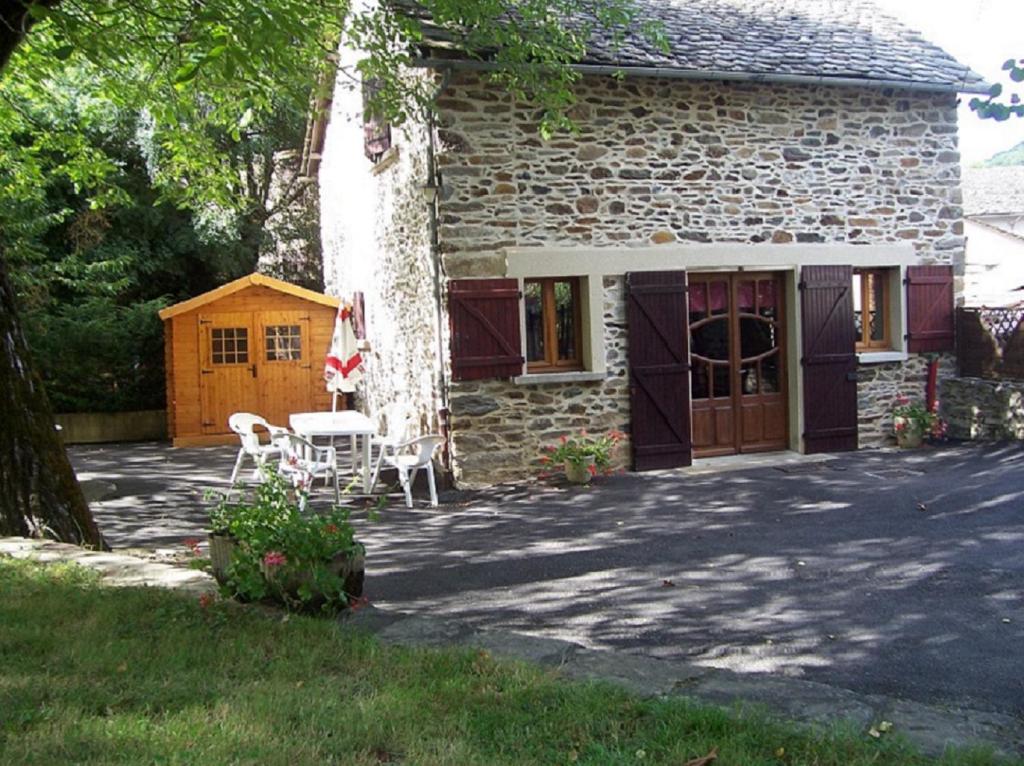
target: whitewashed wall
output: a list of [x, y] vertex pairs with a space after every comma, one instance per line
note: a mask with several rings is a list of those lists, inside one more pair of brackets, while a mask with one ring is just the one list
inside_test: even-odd
[[[359, 398], [362, 408], [372, 415], [394, 400], [408, 401], [418, 411], [421, 433], [438, 431], [437, 412], [440, 406], [434, 266], [430, 243], [429, 209], [421, 188], [427, 183], [427, 133], [423, 124], [391, 129], [393, 148], [376, 166], [364, 156], [363, 141], [362, 99], [359, 87], [345, 76], [338, 76], [320, 170], [321, 213], [326, 291], [347, 298], [356, 290], [365, 294], [367, 336], [372, 350], [366, 355], [367, 376]], [[342, 66], [352, 66], [357, 59], [357, 53], [341, 50]]]

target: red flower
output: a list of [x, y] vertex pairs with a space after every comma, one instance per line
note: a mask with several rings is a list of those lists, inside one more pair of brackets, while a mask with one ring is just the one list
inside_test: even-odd
[[334, 534], [338, 532], [338, 528], [334, 523], [330, 523], [324, 526], [324, 531], [329, 534]]
[[198, 598], [199, 605], [202, 609], [206, 609], [210, 607], [215, 601], [215, 595], [208, 593], [204, 593]]
[[364, 607], [369, 605], [369, 600], [366, 596], [362, 596], [357, 598], [353, 598], [349, 603], [349, 607], [353, 612], [358, 610]]
[[587, 469], [591, 476], [596, 476], [597, 472], [597, 467], [593, 464], [588, 464]]
[[190, 550], [193, 555], [197, 556], [201, 555], [200, 546], [200, 542], [198, 539], [190, 538], [184, 541], [184, 545]]
[[560, 440], [562, 444], [566, 444], [568, 440], [568, 437], [564, 435], [560, 436]]
[[284, 554], [276, 551], [268, 551], [263, 558], [263, 562], [266, 566], [270, 567], [283, 565], [287, 563], [287, 559]]
[[544, 464], [547, 464], [551, 462], [551, 457], [546, 455], [540, 457], [540, 462]]

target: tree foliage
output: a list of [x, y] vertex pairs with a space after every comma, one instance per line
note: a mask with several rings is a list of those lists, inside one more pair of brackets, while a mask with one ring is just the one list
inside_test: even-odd
[[[544, 131], [568, 126], [575, 74], [569, 65], [581, 56], [592, 28], [599, 25], [619, 30], [644, 25], [627, 0], [423, 0], [413, 9], [390, 2], [359, 9], [342, 0], [15, 0], [0, 5], [0, 135], [12, 138], [0, 150], [0, 171], [6, 198], [0, 204], [14, 226], [5, 236], [24, 235], [18, 242], [0, 242], [0, 414], [0, 534], [38, 534], [99, 546], [104, 545], [53, 428], [52, 408], [34, 366], [9, 275], [8, 258], [20, 249], [24, 259], [41, 237], [80, 210], [73, 206], [56, 211], [48, 205], [48, 177], [62, 179], [94, 209], [125, 201], [116, 158], [80, 134], [73, 114], [55, 110], [57, 122], [42, 128], [30, 106], [35, 95], [53, 92], [57, 85], [85, 88], [73, 102], [92, 109], [95, 120], [124, 111], [146, 115], [150, 123], [151, 175], [169, 200], [198, 210], [239, 210], [249, 178], [240, 177], [229, 150], [243, 143], [252, 127], [268, 125], [281, 113], [304, 112], [324, 68], [330, 67], [338, 42], [363, 48], [367, 56], [348, 77], [376, 76], [382, 85], [376, 109], [395, 124], [430, 106], [431, 90], [423, 78], [403, 78], [398, 73], [415, 62], [428, 24], [444, 26], [465, 55], [493, 60], [499, 67], [493, 76], [508, 90], [541, 106]], [[116, 256], [98, 262], [83, 258], [67, 261], [83, 274], [117, 268]]]
[[[972, 98], [968, 105], [981, 119], [992, 119], [998, 121], [1007, 121], [1011, 116], [1024, 117], [1024, 103], [1020, 92], [1012, 92], [1006, 93], [1003, 84], [997, 82], [991, 86], [988, 96], [984, 100], [978, 97]], [[1009, 80], [1015, 84], [1024, 83], [1024, 58], [1018, 60], [1010, 59], [1003, 63], [1002, 70], [1006, 72]]]

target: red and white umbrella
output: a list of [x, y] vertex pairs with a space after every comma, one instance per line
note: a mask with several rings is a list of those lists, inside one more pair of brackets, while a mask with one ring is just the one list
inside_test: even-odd
[[328, 391], [336, 393], [353, 393], [364, 372], [363, 359], [358, 349], [353, 314], [353, 305], [346, 302], [339, 307], [330, 349], [325, 360], [324, 377]]

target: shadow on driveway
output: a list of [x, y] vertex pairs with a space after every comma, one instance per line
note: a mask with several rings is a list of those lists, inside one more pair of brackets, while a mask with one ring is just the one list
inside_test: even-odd
[[[913, 452], [860, 452], [825, 463], [696, 476], [680, 472], [616, 476], [589, 488], [520, 487], [484, 493], [467, 502], [437, 509], [390, 506], [376, 525], [357, 524], [369, 550], [367, 594], [380, 607], [445, 615], [476, 624], [572, 640], [594, 648], [616, 649], [746, 672], [792, 675], [866, 692], [924, 701], [1024, 715], [1024, 448], [965, 445]], [[82, 475], [111, 480], [131, 493], [97, 505], [97, 520], [115, 546], [177, 545], [185, 536], [201, 536], [205, 516], [199, 503], [203, 486], [224, 486], [235, 451], [218, 448], [173, 451], [162, 445], [72, 449], [73, 460]]]

